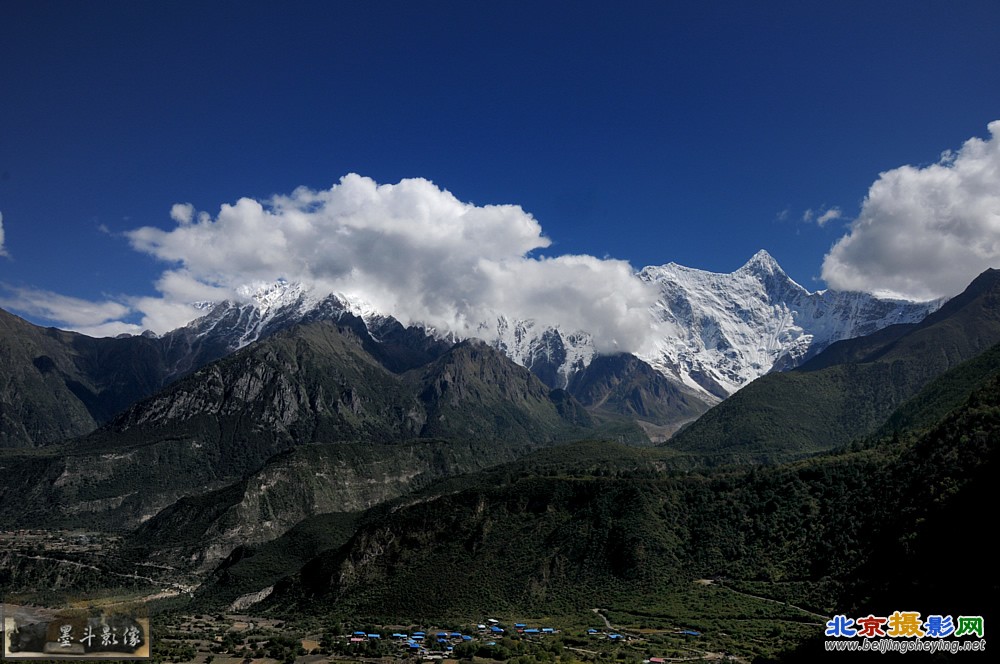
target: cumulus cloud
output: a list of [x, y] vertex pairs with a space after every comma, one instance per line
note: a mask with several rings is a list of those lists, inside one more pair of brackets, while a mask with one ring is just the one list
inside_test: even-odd
[[5, 244], [5, 234], [3, 226], [3, 215], [0, 211], [0, 256], [8, 256], [6, 249]]
[[182, 204], [178, 203], [173, 205], [170, 212], [170, 217], [179, 224], [190, 224], [194, 217], [194, 207], [190, 204]]
[[925, 167], [904, 166], [882, 173], [869, 190], [859, 215], [850, 225], [849, 232], [836, 243], [824, 259], [822, 275], [830, 287], [917, 299], [930, 299], [958, 294], [976, 276], [987, 268], [1000, 266], [1000, 120], [988, 124], [989, 139], [971, 138], [958, 150], [945, 152], [938, 162]]
[[321, 292], [343, 293], [358, 297], [408, 323], [422, 323], [463, 336], [473, 336], [480, 323], [492, 320], [499, 314], [592, 333], [600, 350], [639, 350], [650, 334], [648, 308], [656, 298], [655, 290], [636, 278], [628, 262], [584, 256], [532, 257], [531, 252], [551, 245], [538, 222], [518, 205], [471, 205], [424, 179], [407, 179], [395, 184], [381, 184], [352, 173], [327, 190], [302, 189], [264, 201], [245, 198], [223, 206], [214, 217], [187, 204], [174, 205], [169, 214], [177, 225], [169, 230], [145, 226], [125, 233], [134, 248], [171, 264], [156, 284], [163, 298], [145, 298], [131, 304], [144, 315], [142, 326], [162, 333], [196, 316], [190, 302], [237, 297], [237, 288], [250, 282], [283, 279], [301, 282]]

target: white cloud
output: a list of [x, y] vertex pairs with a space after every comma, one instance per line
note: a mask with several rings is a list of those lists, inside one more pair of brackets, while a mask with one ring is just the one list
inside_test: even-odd
[[538, 222], [517, 205], [472, 205], [424, 179], [406, 179], [394, 185], [379, 185], [372, 180], [352, 173], [327, 190], [315, 191], [305, 188], [263, 202], [246, 198], [222, 206], [215, 218], [184, 203], [173, 206], [170, 213], [177, 226], [167, 231], [147, 226], [126, 233], [134, 248], [172, 264], [156, 284], [163, 298], [144, 298], [131, 303], [144, 317], [141, 326], [161, 333], [179, 326], [197, 315], [190, 302], [235, 297], [237, 287], [254, 281], [296, 280], [326, 292], [339, 292], [357, 296], [407, 323], [420, 322], [464, 336], [472, 335], [480, 322], [495, 319], [496, 313], [592, 332], [600, 350], [638, 350], [650, 335], [648, 308], [655, 299], [655, 290], [636, 278], [628, 263], [588, 256], [530, 257], [529, 252], [551, 245]]
[[[108, 300], [95, 302], [38, 289], [3, 286], [7, 294], [0, 297], [0, 307], [12, 309], [57, 323], [74, 330], [86, 333], [98, 327], [109, 330], [116, 330], [113, 334], [124, 332], [142, 332], [141, 328], [118, 320], [131, 313], [130, 307], [121, 303]], [[100, 334], [94, 336], [107, 336], [107, 334]]]
[[842, 218], [842, 212], [839, 207], [834, 206], [821, 211], [817, 211], [812, 209], [808, 209], [803, 213], [802, 220], [807, 223], [815, 222], [818, 226], [823, 227], [829, 221]]
[[3, 215], [0, 211], [0, 256], [8, 256], [6, 249], [5, 244], [5, 234], [3, 226]]
[[864, 291], [917, 299], [929, 299], [958, 294], [976, 276], [987, 268], [1000, 266], [1000, 120], [987, 125], [992, 137], [987, 139], [971, 138], [957, 151], [944, 153], [937, 163], [922, 168], [907, 165], [882, 173], [870, 189], [857, 219], [851, 223], [849, 233], [838, 241], [824, 259], [822, 276], [832, 288]]
[[191, 223], [194, 217], [194, 207], [190, 204], [182, 204], [178, 203], [173, 205], [170, 212], [170, 216], [173, 220], [182, 225]]
[[825, 211], [816, 218], [816, 222], [818, 226], [823, 227], [829, 221], [842, 218], [842, 210], [838, 207], [834, 206]]

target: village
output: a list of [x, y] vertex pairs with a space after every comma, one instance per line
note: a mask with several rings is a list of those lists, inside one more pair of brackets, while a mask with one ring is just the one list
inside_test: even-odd
[[543, 622], [520, 621], [511, 622], [485, 617], [479, 622], [441, 626], [415, 625], [354, 625], [336, 622], [313, 630], [302, 624], [293, 625], [272, 619], [240, 615], [184, 616], [172, 629], [154, 628], [154, 661], [214, 664], [286, 663], [311, 664], [333, 661], [393, 662], [400, 661], [483, 662], [512, 661], [533, 662], [619, 661], [637, 664], [662, 664], [673, 661], [720, 660], [741, 661], [723, 653], [707, 652], [699, 648], [697, 630], [679, 630], [646, 634], [606, 627], [561, 627]]

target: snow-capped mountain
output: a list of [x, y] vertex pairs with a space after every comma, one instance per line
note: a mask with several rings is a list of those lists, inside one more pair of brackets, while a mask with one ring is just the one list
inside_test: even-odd
[[[724, 398], [768, 371], [790, 369], [835, 341], [867, 334], [892, 324], [917, 322], [941, 304], [880, 299], [864, 293], [828, 291], [810, 292], [789, 278], [767, 252], [759, 251], [746, 265], [727, 275], [670, 264], [643, 268], [636, 276], [658, 288], [659, 297], [650, 311], [651, 328], [658, 331], [647, 348], [636, 354], [659, 371], [712, 401]], [[344, 294], [317, 297], [299, 283], [280, 282], [247, 286], [239, 292], [239, 300], [202, 305], [208, 313], [183, 328], [185, 334], [208, 337], [232, 351], [296, 323], [324, 319], [340, 320], [347, 316], [366, 327], [375, 340], [402, 326], [387, 312], [379, 312], [361, 300]], [[476, 335], [540, 377], [549, 387], [566, 387], [574, 374], [589, 365], [596, 354], [592, 338], [586, 331], [567, 331], [532, 320], [513, 320], [500, 313], [495, 320], [480, 323]], [[440, 338], [447, 336], [425, 328], [430, 335]]]
[[638, 277], [657, 286], [660, 294], [652, 315], [670, 331], [656, 340], [655, 349], [642, 357], [660, 371], [719, 398], [726, 397], [754, 379], [773, 370], [791, 369], [836, 341], [865, 335], [893, 324], [918, 322], [941, 305], [940, 301], [922, 303], [883, 299], [864, 293], [826, 290], [810, 292], [792, 280], [766, 251], [759, 251], [744, 266], [729, 274], [714, 273], [672, 264], [641, 269]]
[[511, 321], [502, 315], [497, 317], [495, 328], [484, 324], [480, 326], [480, 336], [517, 363], [529, 369], [550, 387], [566, 387], [572, 375], [588, 366], [595, 355], [595, 349], [591, 335], [583, 331], [567, 334], [558, 328], [539, 325], [534, 321]]
[[366, 326], [374, 329], [392, 318], [380, 314], [362, 300], [343, 294], [317, 295], [301, 284], [281, 280], [271, 283], [262, 282], [246, 285], [237, 289], [237, 299], [220, 302], [200, 302], [195, 305], [208, 313], [169, 335], [180, 332], [213, 339], [217, 343], [223, 344], [231, 352], [295, 324], [325, 319], [339, 320], [348, 314], [363, 320]]

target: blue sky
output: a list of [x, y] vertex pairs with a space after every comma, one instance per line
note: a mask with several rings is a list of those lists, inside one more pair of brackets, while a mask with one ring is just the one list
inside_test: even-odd
[[[178, 257], [192, 236], [150, 237], [154, 228], [169, 234], [180, 226], [174, 204], [189, 204], [215, 224], [221, 206], [246, 198], [265, 202], [303, 187], [321, 193], [352, 172], [383, 185], [421, 177], [465, 204], [521, 206], [551, 244], [511, 241], [511, 256], [554, 257], [579, 254], [625, 261], [635, 268], [672, 261], [713, 271], [732, 272], [760, 248], [767, 249], [792, 277], [811, 290], [833, 285], [917, 297], [940, 296], [981, 265], [1000, 264], [1000, 178], [989, 123], [1000, 119], [1000, 6], [993, 2], [375, 2], [58, 2], [7, 0], [0, 5], [0, 304], [36, 322], [98, 332], [107, 322], [164, 323], [140, 303], [193, 293], [198, 289], [163, 286], [167, 271], [211, 288], [227, 288], [244, 276], [267, 277], [235, 260], [232, 282], [217, 273], [225, 267]], [[940, 248], [977, 245], [973, 258]], [[911, 267], [926, 261], [928, 278]]]

